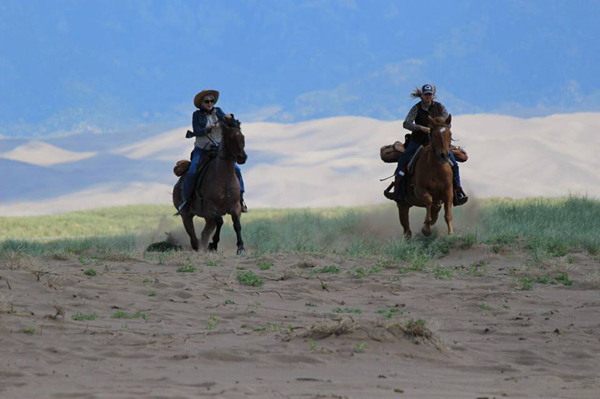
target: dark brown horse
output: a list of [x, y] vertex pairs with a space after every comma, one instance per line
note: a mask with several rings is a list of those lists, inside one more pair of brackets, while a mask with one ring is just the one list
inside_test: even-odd
[[431, 143], [423, 148], [414, 168], [414, 173], [407, 182], [408, 191], [403, 201], [397, 203], [400, 221], [406, 237], [410, 238], [412, 234], [409, 224], [409, 210], [412, 206], [425, 207], [427, 212], [422, 231], [425, 236], [431, 235], [431, 228], [436, 222], [443, 203], [445, 211], [445, 218], [448, 228], [448, 234], [453, 234], [452, 208], [453, 202], [453, 174], [448, 154], [450, 149], [452, 133], [450, 129], [451, 121], [451, 114], [445, 119], [441, 117], [435, 118], [429, 117]]
[[[207, 250], [216, 251], [220, 238], [220, 231], [223, 224], [223, 215], [230, 214], [237, 237], [237, 254], [241, 254], [245, 250], [241, 234], [241, 224], [240, 220], [241, 210], [241, 198], [240, 185], [235, 173], [234, 163], [243, 164], [247, 161], [247, 155], [245, 151], [245, 140], [237, 121], [232, 121], [229, 126], [222, 122], [222, 140], [220, 144], [217, 157], [208, 164], [201, 184], [195, 188], [195, 192], [192, 196], [192, 201], [187, 211], [181, 214], [185, 229], [191, 240], [191, 245], [194, 250]], [[194, 215], [205, 219], [206, 223], [201, 235], [199, 244], [194, 227], [193, 219]], [[181, 184], [177, 184], [173, 191], [173, 203], [177, 209], [182, 202]], [[209, 237], [215, 231], [212, 242], [208, 245]]]

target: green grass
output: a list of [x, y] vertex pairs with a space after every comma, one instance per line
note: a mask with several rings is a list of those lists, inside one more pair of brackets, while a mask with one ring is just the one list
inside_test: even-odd
[[260, 270], [268, 270], [272, 268], [274, 264], [272, 261], [266, 260], [261, 260], [257, 262], [257, 266], [258, 265]]
[[533, 290], [534, 286], [534, 280], [528, 277], [517, 278], [517, 282], [519, 286], [520, 290], [526, 290], [524, 291]]
[[91, 321], [96, 320], [98, 316], [97, 315], [96, 313], [92, 312], [93, 313], [85, 314], [81, 313], [77, 313], [72, 316], [72, 319], [78, 321]]
[[84, 271], [85, 276], [86, 275], [92, 277], [97, 275], [97, 271], [95, 269], [91, 268]]
[[365, 342], [361, 342], [357, 344], [356, 344], [354, 348], [354, 352], [356, 353], [360, 353], [364, 351], [365, 348], [366, 350], [367, 345]]
[[264, 285], [264, 281], [253, 272], [252, 271], [248, 271], [246, 272], [238, 272], [237, 277], [236, 277], [239, 283], [243, 285], [257, 287]]
[[341, 273], [339, 267], [332, 265], [328, 265], [330, 266], [325, 266], [321, 268], [315, 269], [314, 269], [310, 272], [313, 274], [337, 274]]
[[362, 314], [362, 310], [358, 308], [347, 308], [349, 307], [343, 308], [337, 307], [331, 310], [334, 313], [343, 313], [358, 314]]
[[176, 271], [180, 273], [192, 273], [197, 271], [197, 268], [191, 265], [187, 265], [183, 266], [180, 266]]
[[468, 270], [467, 274], [471, 276], [478, 277], [482, 277], [485, 275], [483, 269], [487, 262], [484, 260], [480, 260], [475, 262], [474, 262]]
[[[419, 225], [412, 226], [415, 233], [413, 240], [407, 241], [402, 238], [394, 204], [355, 208], [307, 209], [258, 209], [244, 216], [243, 223], [245, 245], [258, 255], [278, 253], [330, 253], [352, 258], [375, 258], [394, 263], [407, 262], [414, 271], [425, 270], [432, 261], [454, 250], [467, 248], [478, 243], [490, 245], [493, 251], [499, 253], [522, 248], [531, 251], [533, 258], [540, 259], [564, 256], [575, 251], [583, 251], [593, 255], [600, 254], [600, 200], [581, 196], [571, 196], [566, 198], [488, 199], [479, 201], [479, 220], [472, 223], [467, 206], [452, 209], [458, 234], [450, 237], [446, 235], [443, 217], [437, 224], [438, 232], [429, 238], [418, 234]], [[87, 265], [92, 257], [99, 259], [110, 256], [138, 256], [148, 245], [148, 235], [139, 235], [140, 231], [153, 231], [161, 224], [161, 231], [182, 230], [180, 219], [170, 217], [173, 211], [171, 206], [139, 205], [68, 213], [60, 215], [28, 217], [0, 217], [0, 258], [16, 253], [40, 256], [80, 257]], [[222, 241], [235, 242], [235, 234], [228, 220], [222, 231]], [[423, 209], [412, 210], [418, 220], [423, 216]], [[382, 224], [382, 234], [377, 234], [377, 224]], [[396, 230], [384, 234], [385, 228]]]
[[147, 320], [147, 316], [146, 314], [139, 311], [137, 311], [133, 314], [130, 314], [126, 312], [120, 310], [115, 312], [112, 316], [112, 318], [119, 319], [131, 319], [142, 318], [143, 320]]
[[437, 279], [452, 279], [452, 271], [443, 268], [438, 266], [433, 270], [434, 278]]
[[209, 318], [209, 319], [206, 326], [208, 330], [213, 330], [217, 327], [220, 322], [219, 321], [216, 317], [211, 315]]
[[31, 335], [35, 334], [35, 331], [37, 331], [33, 328], [25, 328], [27, 329], [22, 329], [21, 331], [22, 333]]
[[573, 281], [569, 279], [568, 274], [565, 272], [561, 273], [559, 273], [555, 278], [556, 281], [566, 286], [571, 286], [573, 282]]
[[390, 319], [391, 320], [396, 315], [401, 315], [405, 312], [401, 309], [396, 307], [388, 307], [390, 308], [386, 308], [378, 310], [377, 313], [383, 315], [386, 319]]

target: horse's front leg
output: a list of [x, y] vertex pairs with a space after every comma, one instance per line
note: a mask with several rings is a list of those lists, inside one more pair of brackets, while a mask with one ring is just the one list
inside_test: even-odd
[[454, 233], [453, 224], [452, 208], [453, 204], [453, 193], [451, 189], [450, 192], [447, 196], [446, 200], [444, 202], [445, 217], [444, 217], [448, 227], [448, 234], [451, 235]]
[[221, 216], [217, 216], [214, 220], [216, 225], [216, 230], [213, 236], [213, 239], [211, 244], [209, 244], [208, 249], [210, 251], [217, 251], [219, 240], [220, 242], [220, 233], [223, 223], [223, 219]]
[[431, 215], [431, 225], [433, 226], [437, 222], [439, 214], [440, 211], [442, 206], [441, 203], [437, 203], [433, 205], [432, 204]]
[[399, 213], [400, 222], [404, 230], [404, 235], [406, 239], [410, 239], [412, 235], [410, 228], [409, 217], [409, 212], [410, 206], [406, 203], [402, 202], [398, 202], [397, 205]]
[[422, 230], [423, 235], [427, 236], [431, 236], [432, 214], [433, 197], [428, 193], [423, 196], [424, 203], [426, 208], [426, 216]]
[[194, 215], [188, 212], [181, 215], [185, 230], [190, 238], [191, 246], [194, 251], [198, 251], [199, 248], [198, 243], [198, 239], [195, 230], [193, 220]]
[[235, 212], [231, 214], [234, 229], [236, 233], [237, 239], [237, 254], [240, 255], [245, 251], [244, 244], [242, 238], [241, 231], [241, 227], [240, 214]]
[[204, 229], [202, 230], [200, 242], [200, 248], [204, 251], [206, 251], [208, 246], [208, 242], [211, 234], [215, 228], [216, 227], [216, 223], [214, 219], [212, 218], [205, 218], [206, 223]]

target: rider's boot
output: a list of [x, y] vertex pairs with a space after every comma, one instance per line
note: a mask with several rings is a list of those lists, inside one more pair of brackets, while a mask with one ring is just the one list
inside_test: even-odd
[[[403, 199], [402, 192], [402, 186], [403, 174], [397, 174], [394, 181], [384, 192], [384, 196], [390, 200], [399, 201]], [[390, 190], [393, 188], [393, 191]]]
[[453, 205], [456, 206], [464, 205], [468, 201], [468, 197], [463, 190], [462, 187], [459, 187], [454, 189], [454, 194]]
[[193, 186], [193, 182], [195, 175], [191, 174], [186, 174], [181, 184], [181, 189], [182, 193], [183, 201], [178, 208], [178, 212], [173, 215], [178, 216], [183, 214], [189, 212], [189, 206], [191, 202], [190, 199]]
[[242, 213], [246, 213], [248, 212], [248, 208], [244, 200], [243, 194], [245, 194], [242, 191], [240, 198], [241, 207], [241, 211]]

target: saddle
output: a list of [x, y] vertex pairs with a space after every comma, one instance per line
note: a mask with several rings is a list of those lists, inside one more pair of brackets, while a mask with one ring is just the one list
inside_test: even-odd
[[[195, 195], [197, 187], [200, 187], [209, 164], [218, 154], [218, 148], [212, 146], [202, 159], [195, 176], [194, 182], [194, 186], [192, 190], [192, 197]], [[178, 184], [180, 188], [183, 183], [183, 177], [187, 172], [191, 165], [191, 161], [185, 160], [179, 160], [174, 167], [173, 171], [176, 176], [180, 178]], [[190, 159], [192, 156], [190, 154]]]

